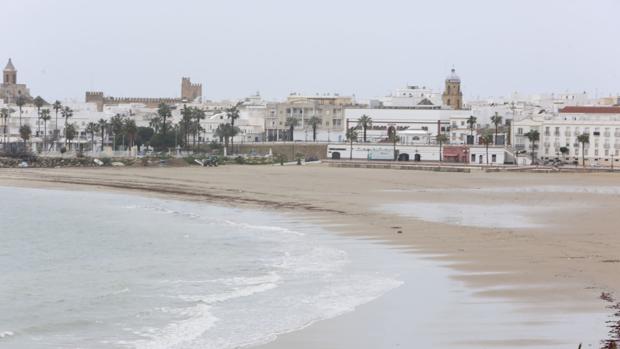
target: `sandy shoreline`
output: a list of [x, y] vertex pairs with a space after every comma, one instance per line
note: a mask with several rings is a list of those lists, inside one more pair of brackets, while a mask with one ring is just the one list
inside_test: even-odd
[[[0, 185], [44, 187], [65, 187], [128, 192], [139, 191], [143, 194], [203, 201], [232, 206], [264, 207], [297, 215], [302, 219], [325, 225], [329, 230], [382, 241], [402, 248], [435, 255], [434, 259], [447, 263], [458, 272], [458, 279], [482, 296], [512, 299], [516, 302], [566, 313], [593, 310], [603, 302], [595, 297], [603, 292], [620, 293], [620, 235], [616, 234], [620, 221], [616, 213], [620, 203], [620, 182], [615, 174], [455, 173], [439, 173], [389, 170], [332, 168], [321, 166], [228, 166], [211, 169], [193, 167], [177, 168], [45, 169], [0, 169]], [[322, 322], [303, 331], [287, 335], [266, 347], [283, 348], [316, 337], [345, 320], [339, 318]], [[535, 224], [525, 227], [496, 224], [484, 216], [495, 217], [503, 205], [514, 214], [515, 221], [528, 220]], [[440, 217], [435, 211], [421, 212], [432, 205], [458, 211], [460, 207], [468, 207], [462, 212], [455, 212], [449, 217]], [[385, 205], [404, 205], [417, 216], [386, 210]], [[354, 313], [373, 312], [374, 302]], [[307, 347], [330, 347], [316, 341]], [[473, 216], [482, 217], [472, 224], [468, 218]], [[585, 190], [568, 190], [564, 188], [581, 188]]]

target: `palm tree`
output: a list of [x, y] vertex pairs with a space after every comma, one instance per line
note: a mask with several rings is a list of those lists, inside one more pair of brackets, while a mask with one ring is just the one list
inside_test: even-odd
[[350, 160], [352, 160], [353, 142], [356, 142], [358, 138], [358, 134], [356, 128], [357, 127], [352, 127], [348, 129], [347, 128], [346, 137], [347, 141], [349, 141], [350, 145]]
[[497, 111], [496, 113], [495, 111], [495, 115], [491, 117], [491, 121], [495, 126], [495, 139], [494, 144], [497, 144], [497, 140], [498, 134], [499, 125], [501, 125], [502, 121], [502, 116], [498, 115]]
[[225, 143], [225, 149], [229, 148], [228, 147], [228, 136], [226, 128], [226, 124], [219, 124], [215, 131], [214, 132], [215, 136], [219, 138], [221, 144], [223, 140]]
[[54, 140], [56, 140], [58, 136], [59, 138], [58, 121], [58, 114], [63, 108], [63, 107], [60, 101], [56, 100], [53, 104], [52, 106], [55, 112], [55, 123], [54, 136]]
[[193, 121], [192, 122], [191, 129], [193, 137], [193, 146], [195, 149], [196, 145], [196, 138], [199, 133], [205, 129], [200, 125], [200, 121], [206, 118], [204, 110], [201, 109], [194, 106], [192, 116]]
[[102, 118], [98, 122], [99, 131], [101, 132], [101, 151], [105, 150], [104, 149], [104, 139], [106, 129], [110, 126], [109, 125], [108, 121]]
[[149, 127], [151, 127], [154, 131], [155, 133], [159, 133], [162, 123], [162, 118], [158, 115], [150, 118], [149, 123]]
[[436, 136], [436, 140], [439, 145], [440, 149], [439, 150], [439, 161], [442, 162], [442, 149], [443, 143], [449, 142], [448, 141], [448, 137], [444, 134], [439, 134]]
[[367, 129], [372, 127], [372, 119], [370, 116], [363, 114], [358, 120], [358, 126], [362, 127], [363, 133], [363, 142], [366, 143], [367, 137], [366, 138], [367, 133]]
[[530, 130], [524, 135], [527, 137], [531, 144], [532, 150], [532, 160], [534, 163], [535, 159], [535, 154], [536, 142], [540, 140], [540, 135], [538, 131], [536, 130]]
[[472, 115], [467, 120], [467, 124], [469, 125], [470, 133], [471, 137], [472, 135], [472, 144], [475, 143], [475, 139], [473, 139], [473, 133], [476, 125], [477, 119], [476, 117]]
[[94, 122], [90, 122], [86, 125], [85, 132], [91, 135], [91, 151], [93, 151], [94, 153], [95, 147], [94, 139], [95, 135], [99, 132], [99, 124]]
[[19, 130], [20, 136], [23, 140], [24, 141], [24, 145], [27, 146], [27, 140], [31, 138], [30, 137], [32, 133], [32, 131], [29, 125], [28, 124], [20, 126]]
[[129, 148], [131, 149], [133, 147], [135, 140], [137, 132], [137, 126], [134, 120], [129, 118], [128, 118], [124, 120], [123, 129], [123, 133], [127, 136]]
[[37, 110], [37, 133], [40, 133], [40, 126], [41, 108], [45, 102], [42, 97], [38, 96], [34, 98], [33, 103], [36, 106]]
[[10, 117], [11, 111], [10, 113], [10, 108], [4, 108], [0, 109], [0, 118], [3, 119], [3, 141], [6, 142], [7, 130], [7, 124]]
[[171, 117], [172, 115], [170, 107], [166, 104], [165, 103], [161, 103], [158, 108], [158, 113], [162, 120], [161, 127], [162, 135], [165, 137], [167, 129], [167, 124], [166, 119]]
[[43, 109], [40, 114], [40, 119], [43, 121], [44, 125], [43, 144], [43, 148], [45, 149], [46, 147], [47, 133], [47, 122], [51, 119], [50, 110], [48, 109]]
[[582, 166], [585, 167], [585, 144], [588, 143], [589, 145], [589, 135], [588, 133], [584, 133], [576, 137], [578, 141], [582, 146]]
[[293, 117], [287, 117], [285, 123], [285, 127], [286, 125], [289, 129], [289, 133], [290, 141], [294, 141], [294, 128], [299, 125], [299, 121], [297, 118]]
[[18, 106], [19, 110], [19, 123], [21, 129], [22, 123], [22, 108], [25, 104], [26, 103], [26, 99], [21, 95], [19, 95], [16, 99], [16, 105]]
[[77, 133], [77, 129], [75, 125], [73, 124], [68, 124], [65, 128], [65, 145], [70, 143], [75, 137]]
[[[73, 115], [73, 111], [70, 107], [66, 106], [61, 110], [61, 114], [64, 119], [65, 119], [64, 123], [65, 129], [67, 128], [68, 123], [68, 119], [72, 117]], [[66, 130], [65, 131], [65, 138], [66, 136]]]
[[[230, 124], [234, 130], [235, 124], [235, 120], [236, 120], [240, 117], [239, 108], [242, 104], [243, 102], [240, 101], [233, 106], [229, 108], [226, 109], [226, 112], [227, 118], [231, 120]], [[234, 153], [234, 136], [230, 139], [231, 145], [231, 155], [233, 151]]]
[[493, 143], [493, 136], [490, 132], [486, 132], [480, 139], [481, 143], [485, 145], [486, 151], [486, 163], [488, 166], [489, 162], [489, 144]]
[[115, 116], [111, 118], [110, 123], [111, 130], [113, 135], [113, 150], [116, 150], [116, 143], [118, 136], [118, 135], [122, 134], [124, 122], [124, 118], [121, 114], [116, 114]]
[[185, 103], [181, 111], [182, 118], [179, 123], [179, 124], [184, 144], [187, 150], [189, 143], [190, 129], [193, 117], [193, 107], [188, 107]]
[[393, 146], [394, 161], [396, 161], [398, 159], [396, 149], [396, 144], [400, 141], [400, 137], [397, 135], [396, 130], [395, 128], [389, 135], [389, 140], [392, 142]]
[[307, 120], [308, 125], [310, 125], [312, 129], [313, 135], [313, 141], [316, 142], [316, 135], [317, 127], [322, 124], [322, 119], [316, 116], [312, 116], [311, 118]]

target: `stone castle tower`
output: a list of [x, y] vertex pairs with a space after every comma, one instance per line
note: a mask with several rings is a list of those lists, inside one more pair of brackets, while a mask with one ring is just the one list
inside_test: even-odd
[[443, 104], [450, 107], [455, 110], [460, 110], [463, 106], [462, 100], [461, 81], [458, 75], [457, 76], [453, 67], [450, 75], [446, 78], [445, 83], [445, 90], [442, 96]]
[[202, 84], [195, 84], [191, 83], [190, 77], [183, 77], [181, 85], [181, 99], [189, 102], [193, 102], [202, 98]]

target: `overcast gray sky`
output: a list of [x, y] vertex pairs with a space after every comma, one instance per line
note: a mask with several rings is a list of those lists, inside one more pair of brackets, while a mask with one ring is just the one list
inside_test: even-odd
[[329, 1], [257, 0], [200, 1], [196, 0], [113, 0], [99, 1], [61, 0], [0, 0], [1, 29], [0, 66], [11, 56], [19, 72], [18, 79], [30, 86], [32, 94], [48, 98], [82, 98], [85, 90], [100, 90], [112, 96], [179, 96], [180, 77], [187, 76], [205, 85], [204, 93], [208, 99], [239, 98], [259, 90], [264, 97], [281, 99], [291, 92], [336, 92], [364, 97], [382, 96], [405, 84], [416, 84], [440, 89], [450, 68], [454, 66], [462, 79], [464, 92], [468, 98], [506, 95], [514, 91], [529, 93], [575, 91], [587, 91], [600, 96], [620, 92], [620, 0], [424, 0]]

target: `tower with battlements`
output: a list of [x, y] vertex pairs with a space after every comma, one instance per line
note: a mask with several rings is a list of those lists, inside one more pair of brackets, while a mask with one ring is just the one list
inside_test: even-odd
[[183, 77], [181, 85], [181, 100], [189, 102], [200, 101], [202, 97], [202, 84], [195, 84], [191, 83], [190, 77]]
[[201, 101], [202, 95], [202, 84], [192, 84], [189, 77], [183, 77], [181, 84], [181, 98], [133, 97], [118, 97], [106, 96], [103, 92], [97, 91], [87, 91], [85, 94], [85, 103], [95, 103], [98, 111], [103, 111], [105, 105], [110, 105], [129, 104], [136, 103], [143, 104], [148, 107], [153, 108], [157, 107], [161, 103], [172, 105], [179, 103]]

